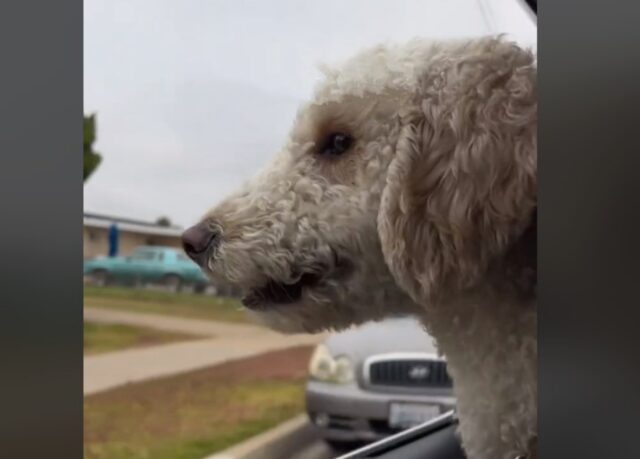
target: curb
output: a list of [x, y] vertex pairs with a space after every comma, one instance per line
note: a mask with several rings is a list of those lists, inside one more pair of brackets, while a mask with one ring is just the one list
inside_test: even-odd
[[306, 414], [302, 414], [296, 417], [224, 451], [208, 456], [203, 459], [280, 459], [289, 457], [316, 439], [317, 435]]

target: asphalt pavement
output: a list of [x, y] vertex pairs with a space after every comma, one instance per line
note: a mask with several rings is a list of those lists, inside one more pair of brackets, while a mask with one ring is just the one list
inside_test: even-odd
[[298, 452], [293, 455], [286, 458], [282, 457], [281, 459], [334, 459], [339, 453], [334, 452], [324, 441], [318, 439], [308, 444], [303, 446]]

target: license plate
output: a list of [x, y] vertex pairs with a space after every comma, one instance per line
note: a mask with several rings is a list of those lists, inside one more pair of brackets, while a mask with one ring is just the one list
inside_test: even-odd
[[393, 403], [390, 405], [389, 424], [391, 428], [400, 428], [405, 429], [427, 421], [439, 415], [440, 413], [440, 407], [436, 405], [405, 403]]

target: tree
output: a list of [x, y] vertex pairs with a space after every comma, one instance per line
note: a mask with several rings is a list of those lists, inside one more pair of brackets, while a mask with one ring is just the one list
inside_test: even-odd
[[160, 226], [167, 227], [171, 226], [171, 222], [168, 217], [162, 216], [156, 220], [156, 224]]
[[96, 169], [102, 161], [102, 156], [98, 153], [92, 150], [92, 146], [96, 138], [96, 129], [95, 114], [88, 116], [84, 116], [83, 123], [83, 182], [85, 182]]

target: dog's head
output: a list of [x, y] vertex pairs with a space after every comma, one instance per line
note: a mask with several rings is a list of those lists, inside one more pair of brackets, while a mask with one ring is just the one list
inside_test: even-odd
[[417, 304], [434, 301], [457, 289], [471, 288], [484, 280], [486, 272], [501, 260], [525, 231], [536, 202], [536, 118], [535, 69], [532, 54], [499, 39], [484, 39], [443, 43], [416, 40], [399, 47], [378, 47], [360, 54], [336, 70], [326, 70], [326, 79], [317, 89], [312, 101], [301, 107], [285, 146], [262, 172], [208, 213], [199, 224], [184, 233], [185, 250], [214, 278], [234, 283], [245, 289], [244, 305], [271, 326], [284, 331], [310, 331], [342, 327], [395, 313], [417, 312]]

